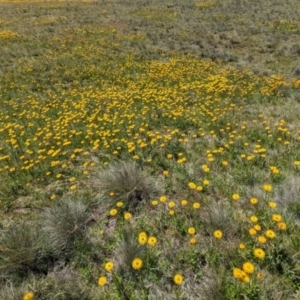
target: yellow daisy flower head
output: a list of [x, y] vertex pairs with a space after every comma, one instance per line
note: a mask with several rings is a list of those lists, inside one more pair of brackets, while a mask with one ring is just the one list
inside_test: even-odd
[[203, 185], [207, 186], [207, 184], [208, 186], [210, 182], [208, 181], [210, 180], [203, 180]]
[[264, 244], [268, 241], [267, 240], [265, 236], [258, 236], [257, 240], [258, 240], [259, 243]]
[[108, 261], [105, 265], [105, 270], [108, 272], [112, 271], [114, 267], [114, 263], [112, 261]]
[[190, 244], [196, 244], [197, 241], [196, 238], [192, 237], [190, 240]]
[[257, 232], [254, 228], [250, 228], [249, 231], [248, 231], [251, 236], [253, 236], [257, 234]]
[[245, 283], [248, 283], [250, 280], [249, 276], [242, 270], [238, 268], [234, 268], [233, 271], [233, 277]]
[[259, 248], [255, 248], [253, 252], [253, 253], [255, 257], [263, 260], [265, 257], [265, 251], [263, 249]]
[[232, 199], [236, 201], [240, 199], [240, 195], [236, 193], [232, 195]]
[[282, 222], [278, 222], [277, 225], [278, 229], [282, 230], [286, 230], [287, 226], [286, 223]]
[[23, 300], [32, 300], [34, 297], [34, 293], [30, 291], [30, 292], [25, 293], [23, 297]]
[[122, 206], [124, 205], [122, 201], [120, 201], [116, 203], [116, 206], [120, 208], [120, 207], [124, 207]]
[[98, 284], [99, 286], [103, 286], [107, 284], [107, 278], [104, 276], [100, 276], [98, 279]]
[[132, 262], [132, 268], [136, 270], [138, 270], [142, 268], [143, 264], [143, 262], [141, 258], [134, 258]]
[[54, 194], [53, 193], [50, 197], [50, 200], [55, 200], [56, 199], [56, 195]]
[[203, 187], [201, 186], [197, 186], [196, 189], [198, 191], [203, 191]]
[[274, 208], [277, 206], [277, 203], [273, 201], [271, 201], [268, 203], [269, 207]]
[[281, 222], [282, 220], [282, 216], [278, 214], [273, 214], [272, 216], [272, 220], [276, 222]]
[[197, 185], [193, 182], [189, 182], [188, 185], [189, 188], [193, 190], [194, 189], [196, 189]]
[[153, 206], [157, 206], [158, 205], [158, 201], [156, 200], [152, 200], [151, 203]]
[[178, 274], [175, 274], [173, 278], [173, 282], [177, 285], [181, 285], [183, 283], [184, 279], [184, 278], [181, 274], [177, 273]]
[[110, 216], [116, 216], [118, 212], [117, 209], [111, 209], [109, 213]]
[[170, 208], [174, 208], [176, 205], [174, 201], [170, 201], [168, 204], [169, 209]]
[[223, 234], [221, 230], [215, 230], [213, 234], [216, 239], [221, 239], [223, 236]]
[[261, 230], [261, 226], [259, 224], [255, 224], [253, 228], [257, 231], [260, 231]]
[[265, 234], [267, 238], [268, 237], [270, 239], [272, 239], [276, 237], [276, 235], [274, 231], [272, 230], [266, 230]]
[[255, 269], [254, 265], [250, 262], [246, 262], [243, 264], [243, 268], [244, 272], [248, 273], [246, 274], [251, 274], [253, 273]]
[[168, 170], [164, 170], [163, 173], [164, 176], [166, 176], [170, 173], [169, 172]]
[[188, 234], [193, 235], [197, 232], [196, 231], [194, 227], [189, 227], [188, 230]]
[[148, 241], [149, 242], [147, 242], [149, 246], [155, 246], [157, 243], [157, 238], [154, 236], [149, 236]]
[[246, 247], [247, 246], [243, 243], [240, 243], [239, 245], [239, 249], [244, 250]]
[[271, 184], [265, 184], [264, 183], [263, 188], [265, 191], [266, 192], [272, 192], [273, 187], [272, 186]]
[[228, 161], [224, 161], [226, 160], [222, 161], [222, 165], [225, 166], [229, 165], [228, 164]]
[[194, 210], [195, 209], [199, 209], [201, 205], [200, 204], [199, 202], [194, 202], [193, 205]]
[[167, 198], [167, 197], [163, 195], [161, 196], [160, 196], [159, 200], [161, 200], [159, 201], [163, 203], [166, 202]]
[[250, 217], [250, 221], [254, 223], [256, 223], [258, 221], [258, 217], [253, 215], [253, 216]]
[[182, 206], [186, 206], [188, 203], [188, 201], [184, 199], [182, 201], [181, 199], [181, 204]]
[[254, 197], [253, 197], [251, 198], [250, 199], [250, 203], [254, 205], [258, 203], [258, 199]]
[[133, 215], [129, 212], [125, 212], [124, 214], [124, 218], [125, 220], [129, 220], [132, 216]]
[[145, 232], [141, 232], [140, 234], [139, 232], [138, 239], [138, 243], [141, 245], [145, 245], [147, 243], [148, 239], [148, 237], [146, 233]]
[[175, 214], [175, 211], [171, 209], [170, 211], [169, 209], [169, 215], [171, 215], [171, 216]]

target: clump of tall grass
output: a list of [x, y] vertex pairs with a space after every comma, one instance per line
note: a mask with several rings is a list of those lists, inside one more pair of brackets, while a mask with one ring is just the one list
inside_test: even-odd
[[15, 278], [19, 277], [20, 278], [25, 277], [31, 272], [40, 272], [40, 264], [43, 258], [43, 239], [40, 231], [35, 224], [31, 223], [20, 224], [15, 223], [1, 232], [0, 239], [0, 279]]
[[115, 204], [110, 201], [116, 202], [117, 201], [123, 201], [127, 208], [134, 208], [142, 202], [149, 199], [160, 191], [160, 187], [158, 182], [154, 180], [154, 178], [145, 175], [136, 163], [128, 161], [124, 162], [113, 162], [106, 168], [101, 170], [96, 173], [92, 182], [93, 187], [95, 188], [104, 199], [109, 199], [110, 204]]
[[54, 255], [64, 256], [69, 255], [72, 248], [76, 239], [83, 239], [87, 225], [90, 220], [90, 218], [87, 206], [82, 203], [81, 201], [77, 201], [69, 199], [61, 199], [55, 203], [52, 207], [45, 209], [44, 216], [44, 225], [43, 230], [48, 237], [49, 247]]

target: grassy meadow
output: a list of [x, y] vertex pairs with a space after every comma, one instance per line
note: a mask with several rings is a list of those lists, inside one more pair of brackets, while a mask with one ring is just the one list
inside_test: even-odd
[[168, 0], [28, 1], [0, 0], [0, 299], [7, 300], [67, 300], [122, 299], [279, 300], [300, 299], [300, 35], [299, 2], [295, 0], [213, 0]]

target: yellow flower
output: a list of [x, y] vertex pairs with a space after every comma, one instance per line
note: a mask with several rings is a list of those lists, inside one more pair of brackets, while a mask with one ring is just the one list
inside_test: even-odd
[[203, 187], [201, 186], [197, 186], [196, 189], [198, 191], [203, 191]]
[[267, 242], [267, 239], [263, 236], [259, 236], [257, 239], [259, 243], [263, 244]]
[[98, 285], [100, 286], [104, 286], [107, 282], [107, 278], [104, 276], [100, 276], [98, 279]]
[[262, 272], [258, 272], [257, 274], [257, 278], [260, 279], [263, 277], [263, 273]]
[[260, 231], [261, 230], [261, 226], [259, 224], [255, 224], [254, 227], [254, 228], [256, 231]]
[[114, 263], [111, 261], [110, 261], [106, 263], [105, 265], [105, 269], [107, 272], [111, 272], [109, 271], [113, 270], [114, 266]]
[[250, 200], [250, 203], [254, 205], [258, 203], [258, 199], [254, 197], [253, 196]]
[[257, 232], [254, 228], [250, 228], [249, 230], [249, 234], [252, 236], [256, 235], [257, 233]]
[[169, 209], [170, 208], [174, 208], [176, 204], [175, 203], [174, 201], [170, 201], [168, 204]]
[[151, 246], [155, 246], [157, 243], [157, 238], [153, 236], [149, 236], [148, 241], [148, 245]]
[[74, 190], [78, 187], [75, 185], [71, 185], [73, 186], [70, 186], [69, 190]]
[[123, 202], [120, 201], [116, 203], [116, 206], [120, 208], [123, 207]]
[[165, 196], [160, 196], [160, 199], [159, 200], [164, 203], [167, 199], [167, 197]]
[[216, 239], [221, 239], [223, 235], [223, 234], [221, 230], [215, 230], [213, 234]]
[[24, 293], [23, 300], [32, 300], [34, 297], [34, 293], [30, 291], [31, 292], [27, 292], [25, 295]]
[[194, 227], [189, 227], [188, 230], [188, 234], [192, 235], [195, 234], [196, 231]]
[[294, 161], [294, 165], [297, 166], [299, 166], [300, 165], [300, 161]]
[[278, 229], [282, 230], [286, 230], [287, 227], [286, 223], [282, 222], [281, 222], [277, 223], [277, 225]]
[[189, 188], [192, 189], [196, 189], [197, 185], [193, 182], [189, 182], [188, 185]]
[[152, 200], [151, 204], [154, 206], [157, 206], [158, 205], [158, 201], [156, 200]]
[[199, 209], [200, 207], [200, 203], [198, 202], [194, 202], [193, 205], [194, 210], [195, 209]]
[[169, 173], [169, 171], [168, 170], [164, 170], [163, 173], [163, 175], [167, 176]]
[[246, 247], [244, 243], [240, 243], [239, 246], [240, 249], [243, 250], [246, 248]]
[[208, 186], [210, 182], [208, 181], [210, 180], [203, 180], [203, 184], [207, 186], [207, 184]]
[[188, 201], [186, 200], [182, 200], [181, 203], [182, 206], [186, 206], [188, 203]]
[[173, 210], [169, 210], [169, 214], [172, 215], [174, 215], [175, 211]]
[[276, 237], [276, 235], [274, 231], [272, 230], [266, 230], [265, 234], [268, 238], [272, 239]]
[[278, 214], [273, 214], [272, 216], [272, 220], [276, 222], [281, 222], [282, 220], [282, 216]]
[[240, 198], [239, 194], [236, 193], [232, 195], [232, 199], [235, 200], [235, 201], [240, 199]]
[[225, 166], [229, 165], [228, 164], [228, 162], [224, 160], [223, 162], [222, 160], [222, 165]]
[[113, 197], [115, 194], [112, 190], [109, 194], [110, 197]]
[[277, 206], [277, 203], [273, 201], [271, 201], [268, 203], [269, 207], [274, 208]]
[[54, 194], [53, 193], [50, 197], [50, 200], [55, 200], [56, 199], [56, 195]]
[[143, 263], [142, 259], [138, 258], [134, 258], [132, 262], [132, 267], [133, 269], [138, 270], [142, 268], [143, 264]]
[[171, 154], [167, 154], [167, 158], [170, 159], [174, 156]]
[[148, 239], [147, 234], [145, 232], [141, 232], [140, 234], [139, 232], [138, 239], [138, 243], [141, 245], [145, 245], [147, 243]]
[[174, 275], [173, 280], [176, 285], [181, 285], [183, 283], [184, 279], [184, 278], [180, 273], [179, 275], [178, 273]]
[[111, 209], [109, 213], [110, 216], [115, 216], [117, 213], [118, 212], [117, 209]]
[[192, 237], [190, 240], [190, 244], [195, 244], [196, 242], [196, 238]]
[[266, 192], [271, 192], [272, 190], [273, 189], [271, 184], [265, 184], [264, 183], [263, 188]]
[[250, 262], [246, 262], [243, 264], [243, 268], [244, 272], [248, 273], [246, 274], [251, 274], [253, 273], [255, 269], [254, 265]]
[[255, 248], [253, 254], [254, 252], [254, 256], [260, 259], [264, 259], [265, 257], [265, 251], [263, 249], [259, 248]]
[[250, 217], [250, 221], [254, 223], [256, 223], [258, 221], [258, 217], [253, 215], [253, 216]]
[[238, 268], [234, 268], [233, 271], [233, 277], [245, 283], [248, 283], [250, 280], [249, 276], [242, 270]]
[[133, 215], [129, 212], [125, 212], [124, 214], [124, 218], [125, 220], [129, 220], [132, 216]]

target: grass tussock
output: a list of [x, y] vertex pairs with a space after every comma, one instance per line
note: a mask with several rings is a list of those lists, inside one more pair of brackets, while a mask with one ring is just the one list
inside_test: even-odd
[[43, 241], [40, 230], [37, 227], [35, 223], [26, 223], [24, 224], [14, 224], [10, 226], [5, 230], [1, 232], [0, 264], [1, 274], [0, 279], [4, 280], [12, 276], [16, 281], [21, 278], [27, 276], [31, 272], [43, 273], [42, 265], [43, 251]]
[[75, 239], [82, 239], [84, 236], [85, 230], [89, 221], [90, 221], [89, 216], [88, 209], [82, 202], [70, 199], [63, 199], [58, 201], [51, 207], [46, 209], [44, 213], [44, 223], [43, 230], [48, 237], [49, 246], [52, 250], [55, 255], [60, 255], [67, 256], [74, 245]]
[[150, 199], [158, 194], [160, 188], [159, 183], [152, 177], [145, 175], [137, 164], [129, 161], [127, 162], [116, 162], [109, 165], [108, 167], [98, 171], [92, 181], [92, 185], [99, 193], [101, 198], [108, 198], [110, 205], [119, 201], [124, 201], [126, 208], [133, 209], [140, 204], [140, 203]]

